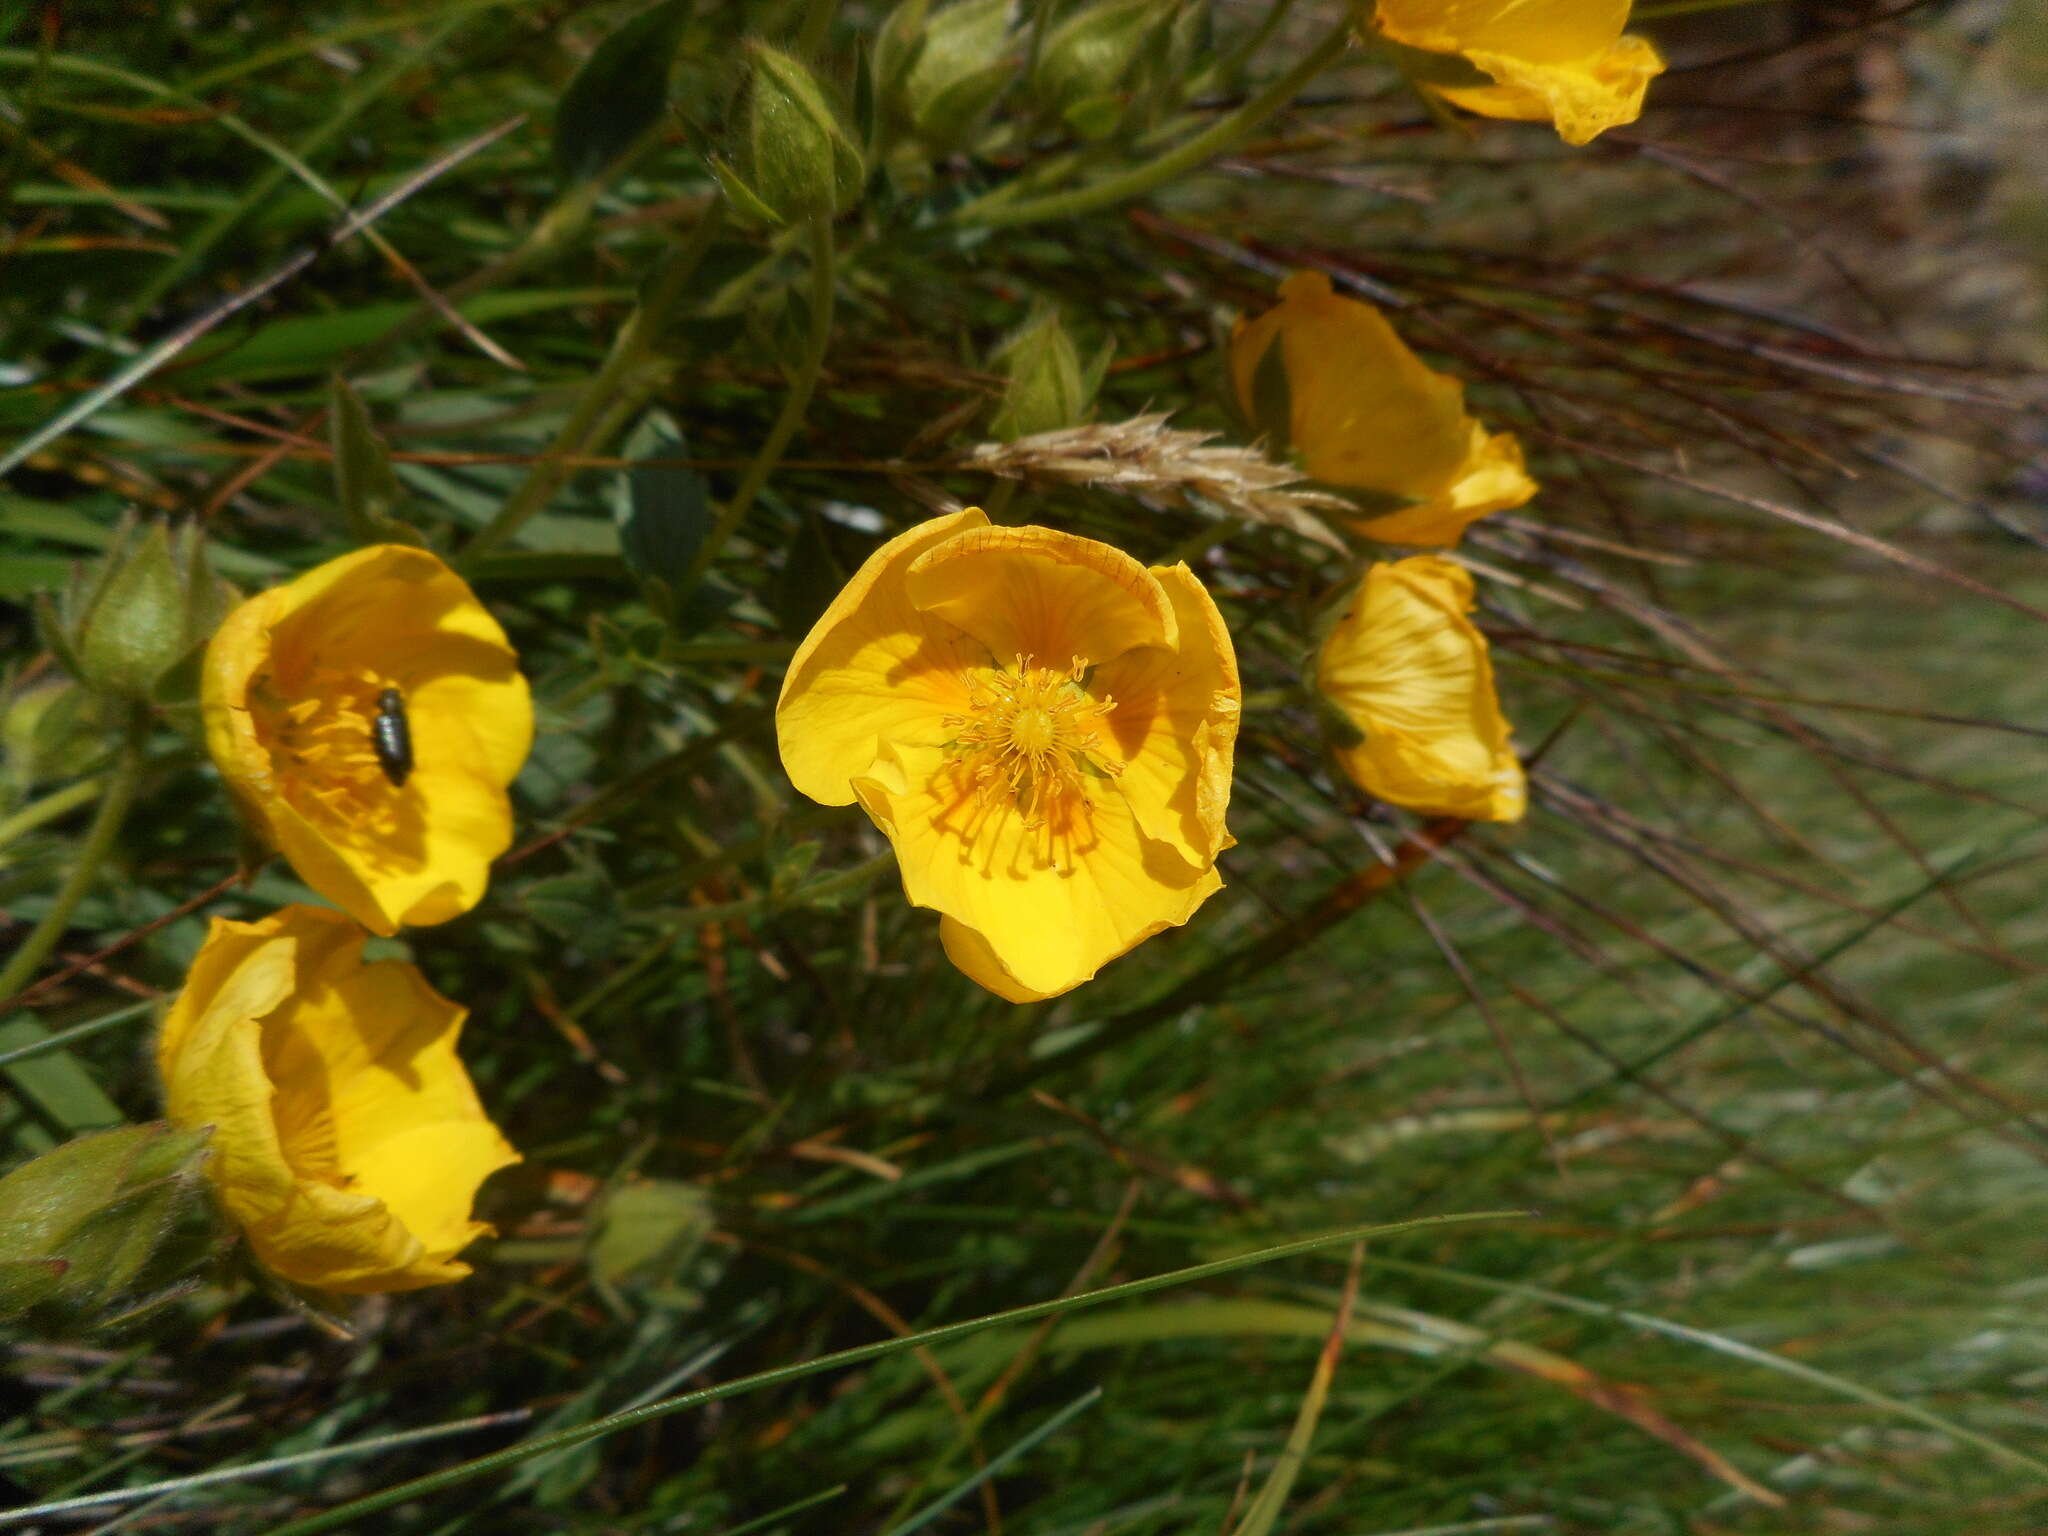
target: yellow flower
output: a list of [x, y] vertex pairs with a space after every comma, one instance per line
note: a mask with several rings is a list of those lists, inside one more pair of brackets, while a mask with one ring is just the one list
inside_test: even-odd
[[1637, 120], [1648, 82], [1666, 67], [1648, 40], [1624, 33], [1631, 0], [1377, 0], [1373, 22], [1382, 36], [1408, 49], [1460, 58], [1479, 73], [1462, 83], [1450, 58], [1441, 70], [1418, 68], [1417, 83], [1468, 110], [1489, 117], [1552, 122], [1565, 142], [1584, 145], [1604, 130]]
[[[1267, 406], [1265, 380], [1277, 363], [1285, 384], [1286, 420], [1260, 424], [1284, 429], [1306, 472], [1316, 480], [1407, 499], [1411, 506], [1359, 522], [1358, 531], [1374, 540], [1421, 545], [1455, 545], [1471, 521], [1527, 502], [1538, 488], [1524, 471], [1520, 447], [1511, 433], [1492, 434], [1465, 413], [1461, 382], [1424, 366], [1373, 305], [1334, 294], [1328, 276], [1313, 271], [1294, 274], [1280, 288], [1281, 303], [1253, 321], [1239, 320], [1232, 337], [1230, 360], [1234, 386], [1246, 415], [1257, 421]], [[1276, 339], [1280, 353], [1268, 359]]]
[[1363, 735], [1363, 741], [1337, 750], [1345, 770], [1362, 789], [1378, 799], [1429, 814], [1488, 821], [1519, 821], [1527, 805], [1524, 771], [1510, 744], [1510, 728], [1497, 702], [1486, 640], [1465, 616], [1472, 605], [1473, 583], [1465, 569], [1438, 557], [1420, 556], [1372, 567], [1320, 650], [1317, 683], [1324, 696]]
[[[309, 886], [377, 933], [446, 921], [473, 907], [486, 889], [489, 864], [511, 841], [511, 811], [506, 789], [530, 751], [534, 723], [528, 689], [504, 632], [456, 574], [426, 550], [386, 544], [341, 557], [243, 603], [230, 614], [207, 647], [201, 706], [208, 747], [238, 805]], [[374, 746], [383, 702], [395, 702], [410, 732], [412, 768], [387, 767]]]
[[157, 1049], [169, 1118], [183, 1127], [213, 1126], [208, 1176], [261, 1262], [288, 1282], [309, 1288], [350, 1293], [406, 1290], [460, 1279], [471, 1271], [454, 1255], [490, 1228], [469, 1218], [475, 1193], [485, 1176], [520, 1159], [484, 1113], [455, 1049], [465, 1011], [433, 991], [416, 968], [400, 961], [362, 962], [363, 930], [331, 910], [292, 905], [257, 923], [215, 920], [165, 1021]]
[[1184, 565], [1148, 568], [1106, 544], [1040, 527], [994, 528], [977, 508], [924, 522], [875, 551], [826, 612], [794, 656], [776, 709], [781, 759], [799, 791], [829, 805], [858, 801], [895, 847], [909, 901], [942, 912], [941, 937], [949, 958], [978, 983], [1015, 1002], [1064, 993], [1152, 934], [1184, 922], [1221, 883], [1214, 860], [1232, 841], [1224, 827], [1241, 694], [1232, 645], [1214, 602]]

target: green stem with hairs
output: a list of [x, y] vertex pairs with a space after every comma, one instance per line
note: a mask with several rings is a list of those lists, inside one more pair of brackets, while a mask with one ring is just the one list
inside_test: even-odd
[[106, 782], [103, 777], [93, 776], [53, 792], [0, 820], [0, 849], [4, 849], [25, 834], [90, 802], [100, 794]]
[[676, 600], [679, 605], [691, 597], [781, 459], [783, 452], [803, 421], [823, 369], [833, 317], [835, 277], [835, 245], [830, 219], [821, 217], [811, 223], [812, 267], [810, 293], [810, 330], [805, 351], [778, 416], [732, 498], [725, 505], [676, 586]]
[[1288, 104], [1305, 86], [1343, 54], [1352, 33], [1349, 19], [1332, 29], [1314, 49], [1233, 112], [1154, 159], [1097, 182], [1045, 196], [1020, 198], [1012, 188], [999, 189], [960, 207], [950, 218], [955, 224], [999, 227], [1077, 217], [1150, 192], [1235, 147], [1265, 120]]
[[487, 526], [478, 532], [463, 552], [462, 563], [467, 565], [507, 544], [544, 505], [572, 471], [566, 461], [594, 454], [666, 380], [668, 369], [650, 367], [654, 342], [683, 298], [698, 266], [723, 225], [723, 203], [713, 203], [699, 220], [682, 249], [666, 264], [617, 336], [604, 363], [587, 384], [572, 413], [546, 451]]
[[112, 850], [144, 775], [146, 745], [151, 723], [147, 710], [131, 705], [118, 760], [105, 778], [103, 795], [75, 862], [48, 909], [0, 973], [0, 999], [11, 999], [20, 992], [62, 937], [77, 906], [85, 896]]

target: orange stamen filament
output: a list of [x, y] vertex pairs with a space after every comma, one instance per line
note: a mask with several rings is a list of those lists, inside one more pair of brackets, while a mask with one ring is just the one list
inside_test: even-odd
[[1096, 723], [1115, 709], [1115, 699], [1091, 697], [1084, 688], [1087, 660], [1076, 656], [1067, 672], [1037, 666], [1029, 655], [1018, 657], [1014, 670], [996, 669], [968, 680], [968, 708], [964, 714], [947, 716], [942, 723], [957, 732], [947, 748], [971, 781], [976, 797], [985, 808], [1007, 802], [1020, 810], [1027, 828], [1064, 828], [1088, 805], [1085, 777], [1118, 777], [1124, 764], [1104, 755]]

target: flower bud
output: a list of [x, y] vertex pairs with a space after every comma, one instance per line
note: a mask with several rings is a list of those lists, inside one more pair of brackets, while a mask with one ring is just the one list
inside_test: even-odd
[[1078, 424], [1086, 412], [1095, 390], [1056, 312], [1046, 311], [1014, 335], [997, 353], [1009, 380], [1001, 406], [989, 429], [1002, 442]]
[[170, 1281], [175, 1267], [168, 1241], [199, 1203], [209, 1130], [179, 1131], [160, 1121], [83, 1136], [27, 1163], [0, 1180], [0, 1322], [21, 1319], [50, 1332], [69, 1332], [109, 1321], [125, 1298]]
[[817, 79], [796, 59], [767, 45], [753, 44], [754, 70], [745, 118], [742, 167], [714, 167], [742, 214], [783, 223], [834, 216], [857, 201], [866, 174], [861, 152], [839, 112]]
[[935, 150], [944, 153], [961, 148], [1017, 73], [1016, 39], [1012, 31], [1013, 0], [962, 0], [925, 19], [926, 0], [906, 0], [886, 26], [878, 50], [879, 64], [909, 59], [907, 66], [893, 67], [878, 79], [878, 89], [891, 116]]
[[98, 565], [77, 567], [66, 591], [54, 600], [45, 594], [37, 605], [45, 640], [65, 666], [91, 688], [132, 700], [151, 701], [161, 681], [201, 648], [233, 602], [234, 590], [213, 575], [204, 557], [203, 542], [196, 526], [189, 524], [173, 533], [157, 521], [144, 526], [126, 520]]
[[1067, 17], [1047, 36], [1031, 78], [1034, 95], [1080, 137], [1098, 140], [1114, 131], [1123, 114], [1124, 102], [1118, 93], [1141, 48], [1154, 36], [1173, 8], [1169, 0], [1108, 0]]

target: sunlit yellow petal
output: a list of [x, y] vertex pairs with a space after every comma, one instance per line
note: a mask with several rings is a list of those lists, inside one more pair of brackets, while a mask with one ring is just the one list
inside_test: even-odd
[[1143, 565], [1107, 544], [1039, 527], [992, 527], [964, 532], [923, 552], [908, 570], [908, 591], [918, 610], [975, 638], [994, 665], [1007, 666], [1024, 656], [1058, 667], [1077, 654], [1098, 662], [1137, 645], [1174, 645], [1174, 617], [1169, 600]]
[[363, 931], [341, 913], [293, 906], [256, 925], [216, 920], [158, 1039], [167, 1113], [177, 1124], [214, 1126], [209, 1172], [224, 1210], [241, 1226], [258, 1260], [293, 1284], [337, 1292], [403, 1290], [459, 1278], [468, 1271], [453, 1255], [487, 1229], [469, 1218], [481, 1179], [518, 1158], [486, 1116], [455, 1051], [463, 1011], [432, 991], [414, 967], [397, 961], [362, 963]]
[[1221, 883], [1211, 864], [1191, 863], [1166, 841], [1147, 836], [1114, 784], [1091, 784], [1085, 803], [1068, 804], [1047, 826], [1032, 827], [1014, 805], [984, 803], [941, 751], [928, 748], [891, 749], [856, 786], [863, 806], [897, 850], [908, 900], [935, 909], [979, 937], [980, 946], [948, 945], [954, 959], [987, 951], [999, 969], [991, 974], [963, 965], [977, 981], [1015, 1002], [1055, 996], [1093, 977], [1100, 967], [1161, 930], [1185, 921]]
[[1472, 602], [1472, 579], [1462, 568], [1433, 556], [1373, 566], [1323, 645], [1318, 664], [1318, 685], [1325, 697], [1363, 734], [1361, 743], [1339, 749], [1339, 759], [1353, 780], [1374, 797], [1426, 813], [1495, 821], [1517, 821], [1525, 811], [1526, 782], [1498, 704], [1486, 641], [1466, 616]]
[[1118, 704], [1104, 720], [1104, 738], [1123, 768], [1115, 783], [1146, 834], [1172, 844], [1191, 864], [1207, 864], [1232, 843], [1225, 826], [1239, 716], [1240, 685], [1233, 645], [1216, 604], [1185, 565], [1150, 568], [1175, 608], [1179, 645], [1139, 648], [1104, 664], [1096, 673], [1096, 686]]
[[920, 554], [954, 536], [988, 525], [984, 513], [972, 508], [922, 523], [886, 543], [863, 563], [811, 630], [790, 663], [777, 704], [778, 745], [785, 769], [798, 791], [824, 804], [853, 803], [852, 780], [874, 762], [880, 741], [905, 736], [935, 744], [945, 736], [937, 721], [964, 706], [963, 671], [979, 648], [953, 626], [932, 624], [913, 604], [907, 590], [907, 571]]
[[1541, 62], [1563, 63], [1599, 51], [1620, 36], [1628, 20], [1631, 0], [1377, 0], [1375, 21], [1382, 31], [1397, 41], [1427, 51], [1458, 52], [1470, 47], [1488, 48]]
[[1358, 523], [1359, 533], [1382, 542], [1424, 546], [1455, 546], [1468, 526], [1491, 513], [1521, 506], [1535, 495], [1538, 487], [1525, 471], [1519, 442], [1510, 433], [1488, 434], [1478, 422], [1471, 422], [1468, 454], [1452, 483], [1439, 494], [1397, 511]]
[[[506, 789], [530, 750], [534, 720], [528, 690], [503, 631], [454, 572], [425, 550], [389, 544], [356, 551], [247, 601], [230, 614], [207, 648], [201, 699], [208, 746], [237, 804], [308, 885], [377, 932], [449, 919], [474, 905], [484, 892], [490, 862], [510, 844], [512, 811]], [[414, 768], [400, 785], [374, 751], [373, 727], [388, 691], [395, 691], [412, 737]]]
[[1526, 502], [1537, 488], [1523, 470], [1519, 447], [1510, 433], [1490, 434], [1464, 411], [1462, 383], [1423, 365], [1374, 306], [1335, 294], [1327, 276], [1303, 271], [1282, 284], [1278, 306], [1239, 327], [1232, 340], [1232, 372], [1244, 409], [1251, 414], [1257, 372], [1271, 346], [1280, 346], [1288, 390], [1291, 445], [1307, 473], [1320, 481], [1405, 499], [1414, 505], [1359, 521], [1359, 532], [1382, 541], [1434, 545], [1454, 545], [1472, 520]]

